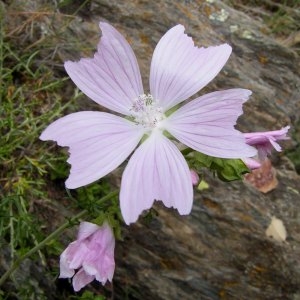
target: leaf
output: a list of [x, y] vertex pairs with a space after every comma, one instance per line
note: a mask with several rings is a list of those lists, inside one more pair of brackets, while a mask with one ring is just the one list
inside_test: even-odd
[[282, 221], [282, 220], [279, 219], [275, 217], [272, 217], [271, 222], [269, 226], [266, 231], [266, 235], [269, 237], [271, 237], [278, 241], [282, 242], [286, 240], [287, 234], [285, 227]]
[[215, 172], [220, 179], [227, 182], [230, 181], [239, 180], [243, 179], [243, 175], [250, 172], [248, 168], [241, 159], [227, 159], [212, 157], [199, 152], [193, 151], [188, 154], [186, 158], [189, 161], [190, 165], [196, 167], [196, 168], [205, 167]]

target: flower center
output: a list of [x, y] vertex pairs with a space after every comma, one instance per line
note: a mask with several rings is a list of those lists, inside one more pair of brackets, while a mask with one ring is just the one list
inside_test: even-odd
[[163, 113], [162, 107], [159, 106], [158, 102], [154, 99], [152, 95], [148, 94], [143, 94], [138, 96], [138, 97], [134, 102], [131, 109], [132, 115], [133, 118], [136, 123], [141, 125], [145, 127], [145, 128], [152, 129], [158, 126], [159, 122], [163, 120], [166, 117]]

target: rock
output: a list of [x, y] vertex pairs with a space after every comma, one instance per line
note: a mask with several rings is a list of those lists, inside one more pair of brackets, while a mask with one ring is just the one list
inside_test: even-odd
[[[291, 175], [282, 171], [279, 177], [279, 188], [273, 193], [265, 195], [243, 183], [224, 183], [210, 176], [205, 177], [211, 188], [201, 193], [196, 193], [193, 210], [189, 217], [179, 217], [177, 212], [156, 206], [159, 216], [149, 224], [137, 223], [126, 230], [125, 242], [117, 244], [117, 267], [115, 277], [114, 286], [117, 299], [123, 299], [124, 291], [131, 291], [129, 299], [175, 299], [176, 297], [184, 299], [293, 299], [294, 294], [299, 293], [299, 237], [299, 213], [295, 209], [299, 200], [297, 189], [299, 178], [296, 174], [292, 180]], [[288, 236], [286, 244], [280, 243], [273, 239], [266, 236], [265, 232], [272, 218], [276, 213], [287, 227]], [[138, 297], [134, 294], [139, 292]]]

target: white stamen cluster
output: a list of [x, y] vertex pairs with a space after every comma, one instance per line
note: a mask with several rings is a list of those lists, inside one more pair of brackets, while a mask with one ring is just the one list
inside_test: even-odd
[[146, 128], [152, 129], [156, 127], [160, 121], [162, 121], [165, 117], [163, 113], [162, 107], [160, 107], [151, 94], [141, 94], [143, 95], [139, 95], [137, 99], [135, 100], [133, 105], [131, 109], [133, 119], [134, 118], [135, 123], [142, 125]]

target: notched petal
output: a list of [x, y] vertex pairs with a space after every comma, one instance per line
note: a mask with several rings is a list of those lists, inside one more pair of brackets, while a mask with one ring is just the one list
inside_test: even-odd
[[45, 129], [40, 138], [43, 140], [54, 140], [61, 146], [65, 146], [69, 147], [70, 158], [67, 160], [71, 165], [70, 175], [66, 182], [66, 186], [71, 189], [77, 188], [86, 185], [95, 181], [106, 175], [117, 167], [127, 158], [137, 145], [143, 135], [143, 129], [131, 122], [127, 120], [111, 114], [100, 112], [77, 112], [64, 117], [54, 122]]
[[210, 82], [221, 70], [227, 61], [231, 53], [232, 49], [228, 44], [206, 48], [202, 47], [200, 48], [195, 46], [192, 38], [184, 33], [185, 28], [181, 25], [177, 25], [169, 30], [160, 40], [155, 49], [151, 63], [150, 80], [150, 90], [155, 99], [158, 99], [165, 111], [193, 95]]
[[120, 196], [120, 201], [121, 211], [126, 224], [134, 223], [143, 210], [150, 208], [155, 200], [160, 200], [168, 207], [174, 207], [183, 215], [189, 214], [191, 210], [193, 198], [193, 192], [191, 176], [188, 166], [183, 156], [174, 144], [159, 132], [154, 132], [134, 153], [124, 171], [122, 178]]
[[100, 27], [102, 31], [102, 36], [98, 45], [97, 50], [93, 58], [84, 58], [77, 62], [73, 62], [69, 61], [65, 62], [65, 68], [68, 74], [81, 91], [97, 103], [109, 109], [126, 115], [130, 115], [130, 109], [134, 100], [138, 95], [143, 94], [143, 90], [140, 72], [136, 57], [130, 46], [124, 37], [112, 26], [104, 22], [100, 22]]
[[219, 91], [207, 94], [196, 99], [183, 106], [171, 115], [165, 122], [165, 128], [176, 138], [182, 143], [195, 150], [210, 156], [225, 158], [239, 158], [252, 157], [256, 155], [257, 151], [245, 143], [245, 138], [239, 131], [234, 128], [238, 116], [242, 114], [242, 104], [247, 100], [252, 91], [241, 89], [231, 89], [229, 90]]

